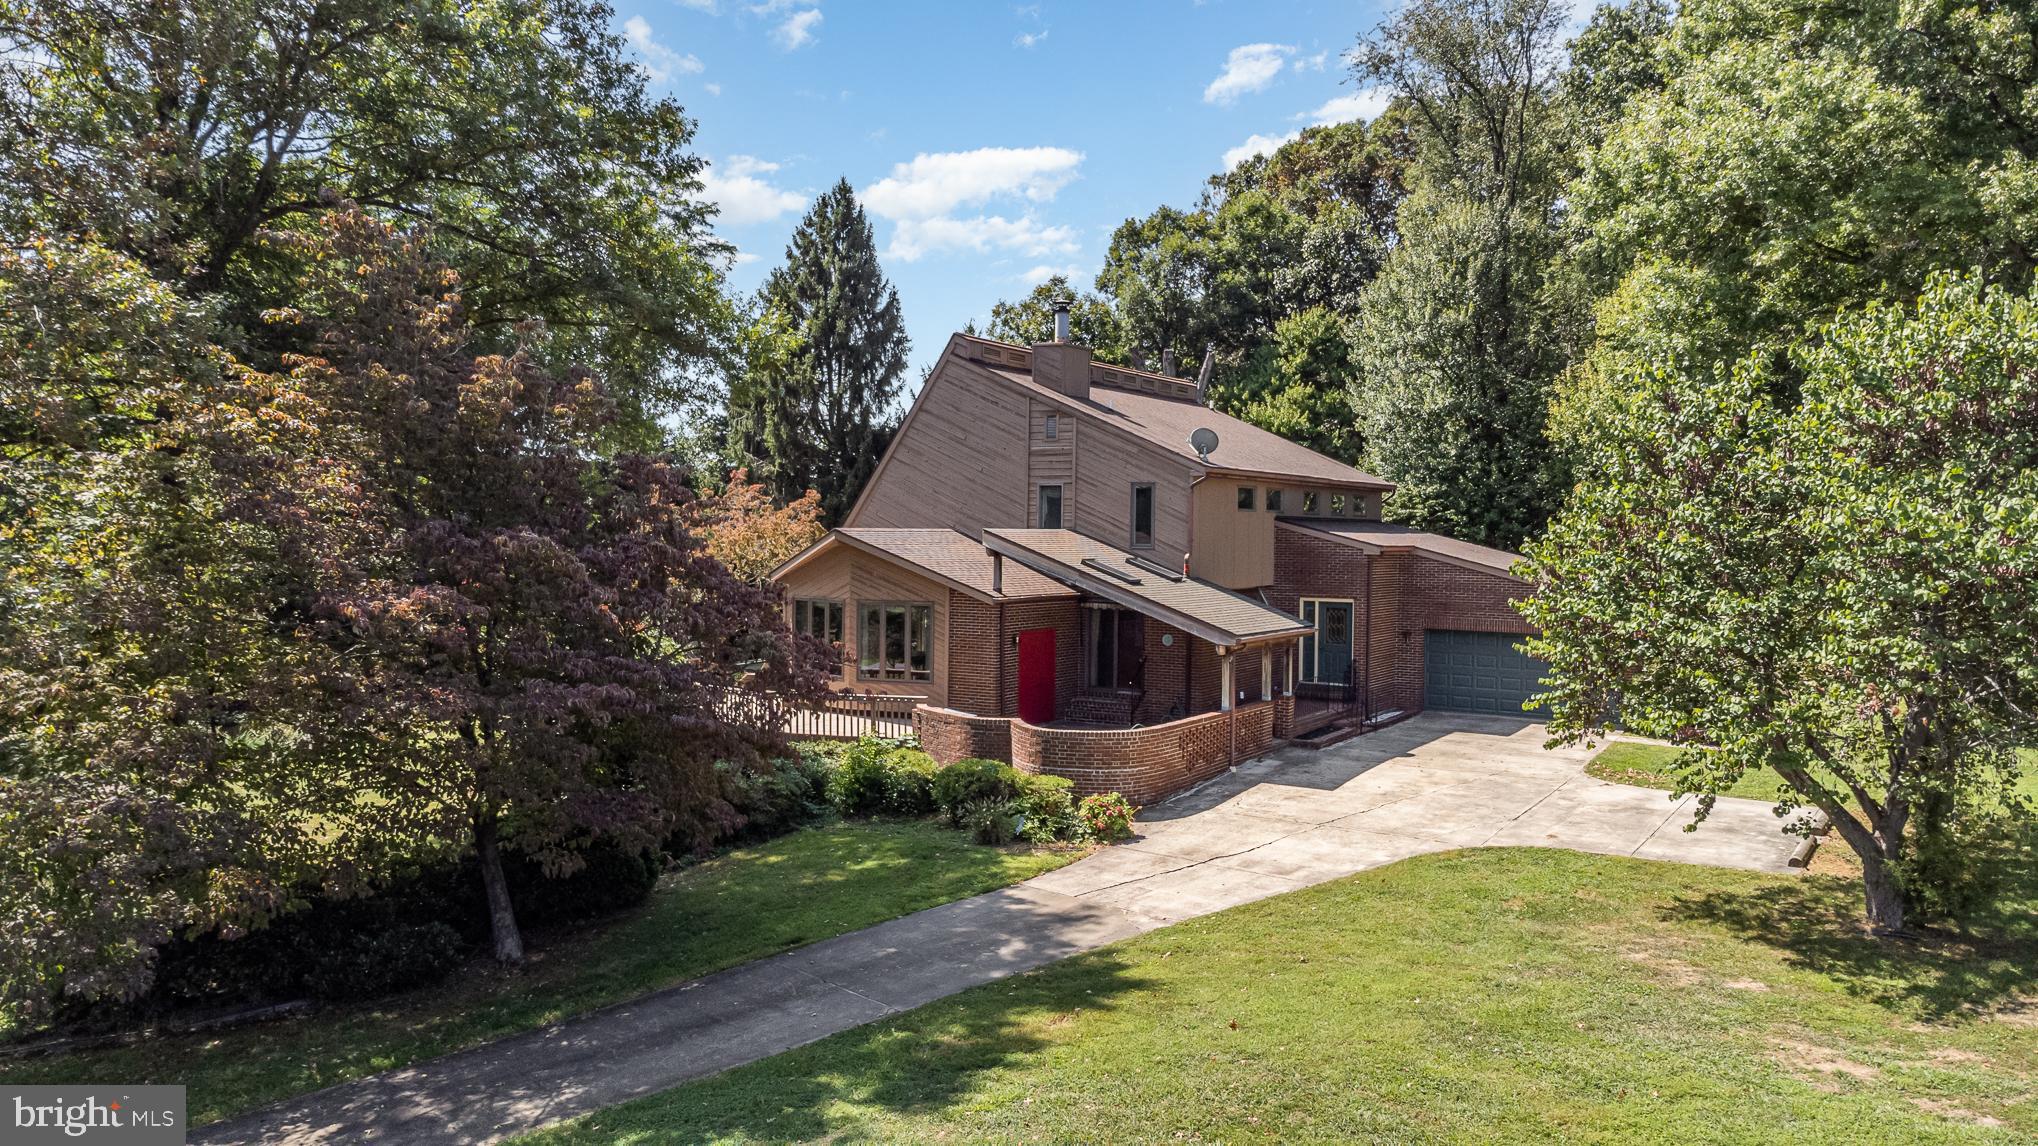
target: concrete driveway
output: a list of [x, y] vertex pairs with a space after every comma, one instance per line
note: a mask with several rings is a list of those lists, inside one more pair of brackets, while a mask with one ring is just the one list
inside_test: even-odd
[[1769, 803], [1720, 797], [1705, 823], [1691, 833], [1695, 796], [1672, 801], [1665, 792], [1596, 780], [1582, 771], [1590, 750], [1544, 748], [1544, 726], [1518, 719], [1429, 713], [1325, 749], [1286, 748], [1141, 813], [1138, 839], [1030, 881], [1028, 885], [1162, 922], [1188, 918], [1429, 852], [1475, 846], [1549, 846], [1597, 853], [1785, 872], [1801, 837], [1787, 833]]
[[305, 1095], [194, 1133], [201, 1145], [375, 1143], [379, 1146], [478, 1146], [723, 1070], [991, 981], [1195, 916], [1430, 851], [1478, 845], [1534, 845], [1782, 871], [1796, 844], [1763, 803], [1722, 799], [1699, 833], [1681, 833], [1691, 801], [1585, 777], [1583, 752], [1545, 752], [1540, 725], [1492, 718], [1426, 715], [1322, 751], [1291, 750], [1257, 761], [1141, 815], [1140, 838], [1014, 887], [922, 911], [490, 1044]]

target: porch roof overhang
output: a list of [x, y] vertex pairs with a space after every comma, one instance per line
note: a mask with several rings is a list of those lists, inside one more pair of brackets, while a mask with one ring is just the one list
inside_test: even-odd
[[1225, 649], [1288, 640], [1312, 631], [1298, 619], [1251, 598], [1180, 573], [1090, 537], [1065, 529], [986, 529], [982, 538], [986, 550], [1078, 591], [1163, 622]]
[[1407, 553], [1474, 571], [1527, 583], [1512, 569], [1521, 559], [1521, 555], [1397, 524], [1366, 520], [1340, 519], [1319, 519], [1284, 516], [1276, 519], [1277, 528], [1293, 530], [1342, 543], [1368, 555]]

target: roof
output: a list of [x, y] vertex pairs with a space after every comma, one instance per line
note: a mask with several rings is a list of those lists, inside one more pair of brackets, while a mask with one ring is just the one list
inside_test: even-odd
[[772, 573], [772, 579], [777, 581], [836, 544], [845, 544], [910, 567], [942, 583], [984, 601], [1072, 596], [1072, 590], [1027, 568], [1008, 565], [1003, 574], [1002, 590], [993, 589], [993, 558], [982, 544], [955, 530], [944, 528], [838, 528]]
[[1398, 524], [1367, 520], [1282, 517], [1277, 523], [1327, 536], [1359, 547], [1371, 553], [1405, 551], [1483, 572], [1513, 577], [1512, 568], [1521, 558], [1520, 554], [1476, 544]]
[[[1321, 454], [1264, 429], [1175, 394], [1193, 395], [1193, 387], [1182, 380], [1104, 364], [1093, 364], [1090, 398], [1081, 400], [1034, 380], [1025, 348], [969, 336], [958, 336], [954, 343], [1004, 347], [1006, 363], [978, 362], [982, 368], [1047, 400], [1062, 403], [1187, 460], [1215, 471], [1292, 479], [1298, 482], [1359, 486], [1386, 491], [1394, 489], [1393, 483]], [[1220, 443], [1205, 461], [1189, 444], [1189, 435], [1201, 427], [1216, 432]], [[1100, 374], [1151, 385], [1162, 392], [1126, 388], [1097, 379]], [[1028, 365], [1010, 361], [1022, 357]]]
[[1068, 530], [1050, 529], [986, 529], [983, 547], [1084, 592], [1165, 622], [1218, 645], [1229, 646], [1297, 636], [1310, 630], [1300, 620], [1258, 601], [1171, 570], [1100, 541]]

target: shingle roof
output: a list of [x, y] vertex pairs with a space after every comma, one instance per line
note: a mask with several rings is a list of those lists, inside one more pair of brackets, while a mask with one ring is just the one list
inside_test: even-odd
[[1298, 619], [1250, 598], [1175, 572], [1100, 541], [1064, 529], [988, 529], [984, 537], [985, 548], [1006, 555], [1009, 564], [1025, 564], [1087, 593], [1154, 617], [1219, 645], [1232, 645], [1302, 634], [1308, 628]]
[[1519, 554], [1463, 541], [1443, 535], [1416, 530], [1404, 525], [1375, 521], [1283, 517], [1278, 524], [1317, 532], [1373, 551], [1401, 549], [1482, 571], [1511, 576], [1513, 565], [1521, 559]]
[[993, 589], [993, 559], [982, 544], [957, 531], [945, 528], [838, 528], [814, 546], [773, 573], [773, 579], [780, 578], [831, 544], [844, 543], [891, 558], [982, 599], [999, 600], [1072, 596], [1072, 590], [1031, 570], [1006, 563], [1001, 592]]
[[[982, 368], [1037, 395], [1075, 407], [1167, 451], [1215, 470], [1294, 479], [1299, 482], [1350, 485], [1391, 491], [1393, 483], [1323, 455], [1266, 430], [1187, 399], [1093, 383], [1088, 400], [1073, 398], [1034, 380], [1030, 370], [983, 361]], [[1189, 435], [1198, 428], [1209, 428], [1219, 435], [1219, 445], [1204, 463], [1189, 443]], [[1137, 373], [1110, 366], [1117, 374]]]

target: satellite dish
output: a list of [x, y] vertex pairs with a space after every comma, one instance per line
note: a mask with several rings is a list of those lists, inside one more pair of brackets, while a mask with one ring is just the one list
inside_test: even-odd
[[1198, 428], [1190, 434], [1189, 442], [1201, 460], [1207, 463], [1210, 455], [1217, 447], [1219, 443], [1218, 435], [1213, 430], [1206, 428]]

